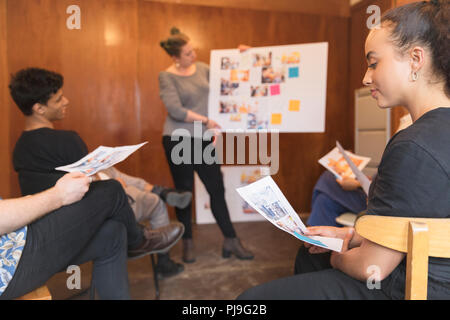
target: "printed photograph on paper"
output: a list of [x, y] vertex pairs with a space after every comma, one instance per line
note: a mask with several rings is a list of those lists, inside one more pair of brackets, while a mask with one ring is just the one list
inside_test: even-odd
[[264, 84], [265, 83], [281, 83], [285, 82], [285, 70], [283, 67], [277, 68], [271, 67], [273, 66], [262, 67], [262, 78], [261, 82]]
[[239, 68], [239, 61], [237, 58], [231, 57], [222, 57], [221, 62], [221, 69], [224, 70], [236, 69]]
[[229, 96], [238, 95], [239, 91], [238, 92], [239, 84], [238, 82], [232, 82], [226, 79], [221, 78], [221, 96]]
[[249, 185], [235, 189], [247, 203], [278, 228], [303, 241], [334, 251], [340, 252], [342, 248], [343, 239], [315, 236], [305, 236], [306, 227], [271, 177], [267, 176]]
[[[336, 178], [341, 179], [344, 177], [356, 178], [352, 170], [347, 162], [336, 146], [335, 148], [330, 151], [330, 152], [320, 159], [319, 158], [319, 163], [336, 176]], [[356, 166], [359, 170], [363, 170], [372, 158], [356, 155], [348, 151], [345, 151], [351, 160]]]
[[265, 54], [257, 53], [253, 54], [253, 61], [252, 66], [254, 67], [258, 67], [271, 66], [272, 64], [272, 52], [269, 52]]

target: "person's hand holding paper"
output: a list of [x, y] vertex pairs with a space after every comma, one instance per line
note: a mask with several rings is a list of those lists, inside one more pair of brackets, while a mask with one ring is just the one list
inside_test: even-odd
[[352, 171], [356, 177], [359, 181], [366, 195], [368, 195], [371, 182], [366, 175], [362, 173], [362, 172], [353, 162], [348, 156], [346, 152], [337, 140], [336, 144], [339, 151], [343, 156], [346, 161], [349, 165]]
[[345, 176], [341, 179], [336, 179], [337, 183], [341, 186], [343, 190], [349, 191], [353, 191], [357, 189], [362, 186], [361, 185], [360, 182], [356, 179], [355, 179], [351, 177]]
[[307, 229], [299, 217], [271, 177], [267, 176], [249, 185], [236, 189], [243, 199], [259, 213], [277, 227], [299, 239], [307, 243], [330, 250], [340, 252], [343, 244], [343, 239], [338, 237], [306, 236], [305, 233]]
[[[327, 226], [316, 226], [312, 227], [308, 227], [305, 232], [305, 236], [324, 236], [322, 237], [341, 239], [344, 241], [342, 245], [341, 253], [345, 252], [350, 246], [349, 245], [353, 237], [354, 233], [354, 228], [348, 227], [340, 227], [342, 228]], [[330, 251], [330, 250], [322, 247], [316, 246], [312, 244], [305, 242], [304, 244], [306, 248], [309, 248], [309, 253], [315, 254], [324, 253]]]

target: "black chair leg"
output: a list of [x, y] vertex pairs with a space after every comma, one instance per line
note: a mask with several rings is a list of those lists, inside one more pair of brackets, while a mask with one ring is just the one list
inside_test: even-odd
[[160, 298], [159, 285], [158, 276], [156, 268], [155, 258], [156, 254], [150, 254], [152, 264], [154, 280], [156, 294], [156, 298], [154, 299], [159, 300]]

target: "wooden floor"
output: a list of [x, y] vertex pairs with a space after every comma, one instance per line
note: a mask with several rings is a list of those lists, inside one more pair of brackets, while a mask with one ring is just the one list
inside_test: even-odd
[[[235, 229], [243, 244], [254, 253], [255, 258], [249, 261], [239, 260], [233, 256], [228, 259], [222, 258], [221, 253], [223, 238], [217, 224], [199, 225], [194, 225], [193, 233], [197, 256], [196, 262], [189, 264], [184, 264], [186, 270], [178, 275], [160, 281], [160, 300], [232, 300], [245, 290], [255, 285], [279, 278], [292, 275], [294, 260], [301, 241], [277, 228], [267, 221], [262, 222], [256, 222], [234, 223]], [[132, 298], [142, 300], [155, 299], [155, 292], [152, 269], [149, 256], [137, 260], [129, 261], [128, 265], [130, 288]], [[68, 290], [66, 282], [70, 274], [60, 273], [54, 276], [47, 284], [54, 299], [89, 299], [86, 291], [90, 282], [91, 264], [81, 266], [82, 275], [81, 290]], [[181, 241], [171, 249], [171, 258], [177, 262], [181, 262], [181, 251], [182, 247]]]

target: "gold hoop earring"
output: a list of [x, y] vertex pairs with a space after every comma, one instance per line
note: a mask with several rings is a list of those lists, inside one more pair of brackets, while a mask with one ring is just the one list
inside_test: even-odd
[[413, 81], [417, 81], [418, 79], [418, 73], [417, 72], [413, 72], [412, 75], [412, 79]]

